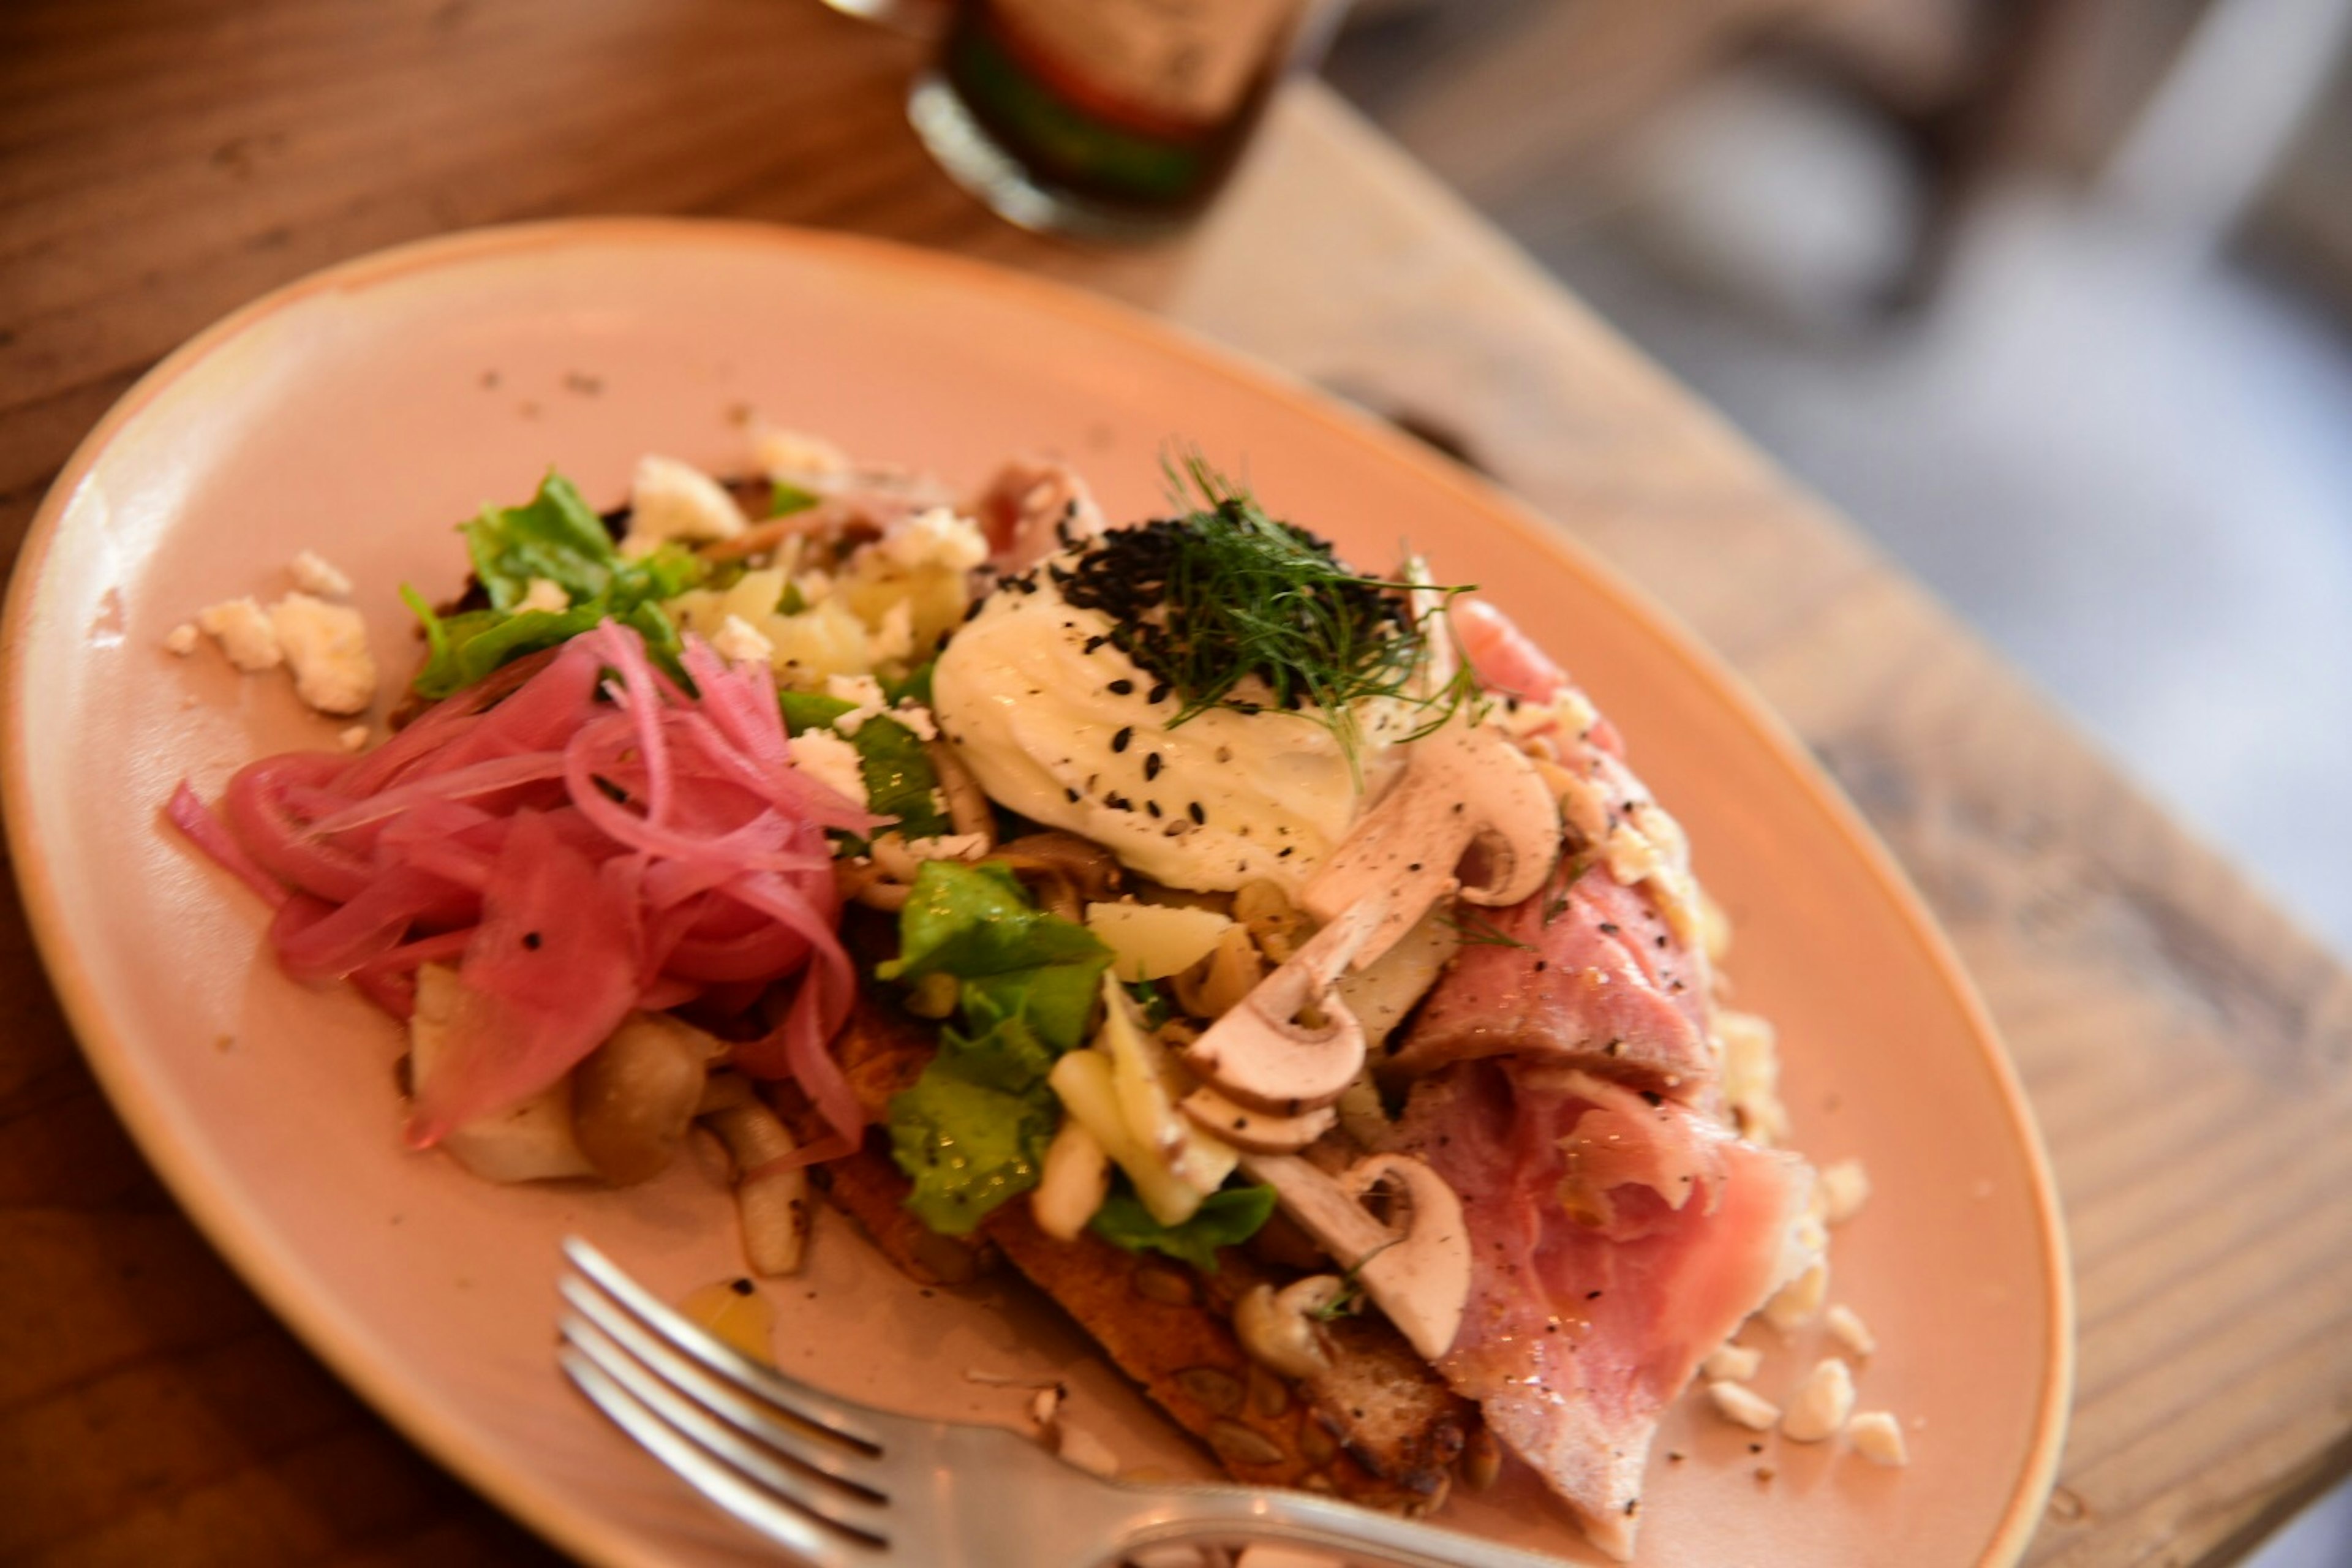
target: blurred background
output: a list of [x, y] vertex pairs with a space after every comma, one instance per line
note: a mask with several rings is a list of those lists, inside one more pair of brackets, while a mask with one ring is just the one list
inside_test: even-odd
[[[2352, 0], [1360, 0], [1326, 68], [1334, 85], [1782, 463], [1838, 505], [1990, 637], [2142, 780], [2262, 879], [2340, 953], [2352, 953]], [[2352, 1563], [2352, 1489], [2337, 1489], [2255, 1553], [2256, 1568], [2342, 1568]]]
[[[1360, 0], [1326, 67], [1334, 84], [1628, 334], [1930, 584], [2183, 816], [2241, 860], [2340, 953], [2352, 951], [2352, 0]], [[2352, 1564], [2352, 1526], [2326, 1562]]]

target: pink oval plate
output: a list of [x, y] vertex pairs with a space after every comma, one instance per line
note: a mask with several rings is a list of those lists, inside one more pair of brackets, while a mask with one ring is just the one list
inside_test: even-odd
[[[1096, 299], [971, 263], [861, 240], [751, 226], [625, 220], [510, 228], [433, 240], [341, 265], [270, 295], [198, 336], [140, 383], [82, 444], [40, 512], [8, 601], [5, 779], [12, 845], [45, 957], [99, 1076], [146, 1152], [215, 1244], [306, 1342], [416, 1441], [561, 1546], [602, 1563], [761, 1561], [765, 1552], [591, 1414], [558, 1374], [551, 1351], [558, 1236], [575, 1230], [674, 1293], [740, 1269], [728, 1200], [694, 1168], [632, 1191], [493, 1187], [399, 1143], [395, 1028], [354, 995], [291, 984], [262, 953], [262, 907], [166, 828], [158, 809], [183, 776], [209, 797], [245, 759], [331, 740], [336, 726], [299, 710], [283, 677], [239, 678], [211, 647], [175, 659], [163, 637], [206, 603], [284, 591], [289, 557], [313, 547], [353, 575], [386, 671], [407, 670], [415, 647], [396, 585], [444, 595], [466, 570], [453, 524], [488, 501], [523, 499], [552, 463], [608, 505], [644, 451], [738, 468], [750, 413], [971, 483], [1004, 453], [1051, 448], [1077, 459], [1118, 517], [1155, 507], [1165, 442], [1192, 440], [1269, 503], [1373, 562], [1411, 538], [1446, 581], [1479, 583], [1572, 668], [1627, 734], [1634, 762], [1690, 829], [1702, 874], [1740, 924], [1733, 965], [1743, 1002], [1778, 1021], [1799, 1143], [1819, 1160], [1861, 1156], [1877, 1195], [1838, 1238], [1834, 1289], [1878, 1333], [1862, 1401], [1904, 1417], [1915, 1462], [1892, 1472], [1826, 1446], [1766, 1445], [1685, 1405], [1669, 1420], [1651, 1477], [1640, 1561], [1653, 1568], [1752, 1563], [2006, 1564], [2021, 1552], [2051, 1480], [2067, 1404], [2071, 1348], [2067, 1269], [2048, 1170], [2010, 1067], [1949, 950], [1886, 855], [1795, 742], [1696, 640], [1543, 521], [1387, 430], [1277, 375]], [[846, 1393], [905, 1408], [1017, 1423], [1024, 1394], [966, 1376], [1066, 1376], [1076, 1415], [1130, 1464], [1196, 1471], [1200, 1460], [1055, 1314], [1013, 1286], [925, 1293], [889, 1270], [845, 1223], [824, 1217], [807, 1278], [773, 1285], [782, 1359]], [[1448, 1509], [1454, 1521], [1591, 1559], [1563, 1513], [1521, 1474]], [[1822, 1349], [1811, 1331], [1772, 1348], [1759, 1387], [1784, 1389]]]

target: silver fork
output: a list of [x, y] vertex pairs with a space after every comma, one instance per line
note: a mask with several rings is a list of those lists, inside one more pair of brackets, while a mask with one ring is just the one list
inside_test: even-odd
[[1010, 1429], [892, 1415], [824, 1393], [737, 1352], [658, 1300], [586, 1241], [566, 1238], [560, 1363], [579, 1389], [647, 1450], [710, 1500], [814, 1568], [1097, 1568], [1155, 1546], [1280, 1542], [1409, 1568], [1559, 1568], [1559, 1561], [1303, 1492], [1249, 1490], [1235, 1487], [1147, 1486], [1102, 1480], [1065, 1463]]

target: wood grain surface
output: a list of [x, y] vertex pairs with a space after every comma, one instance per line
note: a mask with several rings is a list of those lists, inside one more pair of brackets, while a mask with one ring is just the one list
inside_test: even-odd
[[[2352, 1460], [2352, 979], [2232, 869], [2146, 800], [1967, 631], [1324, 92], [1295, 91], [1228, 201], [1184, 244], [1108, 255], [1030, 239], [989, 219], [928, 166], [899, 107], [920, 47], [799, 0], [21, 1], [0, 9], [0, 542], [12, 559], [49, 479], [88, 426], [162, 353], [251, 296], [331, 260], [466, 225], [593, 212], [704, 213], [848, 228], [973, 253], [1125, 297], [1449, 438], [1671, 605], [1753, 680], [1858, 800], [1941, 915], [2008, 1036], [2053, 1154], [2074, 1242], [2081, 1315], [2080, 1390], [2061, 1486], [2031, 1560], [2068, 1566], [2226, 1562]], [[307, 1355], [225, 1269], [149, 1173], [83, 1068], [12, 900], [0, 933], [0, 1560], [68, 1563], [531, 1562], [546, 1552], [406, 1446]]]

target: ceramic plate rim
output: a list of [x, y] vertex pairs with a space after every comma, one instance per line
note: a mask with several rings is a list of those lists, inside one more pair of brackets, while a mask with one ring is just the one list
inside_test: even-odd
[[1990, 1015], [1922, 897], [1842, 790], [1744, 679], [1653, 597], [1531, 507], [1283, 371], [1167, 321], [1076, 288], [955, 255], [861, 236], [725, 220], [619, 217], [563, 219], [467, 230], [410, 241], [331, 265], [274, 289], [200, 331], [143, 374], [85, 436], [53, 483], [27, 531], [0, 620], [0, 798], [6, 799], [8, 844], [35, 942], [76, 1037], [115, 1110], [196, 1226], [278, 1318], [373, 1408], [434, 1458], [551, 1542], [593, 1562], [623, 1560], [561, 1490], [475, 1442], [465, 1422], [397, 1377], [395, 1364], [366, 1345], [205, 1173], [204, 1155], [177, 1137], [139, 1080], [130, 1048], [68, 938], [50, 868], [23, 809], [31, 751], [22, 722], [23, 637], [37, 614], [48, 557], [69, 502], [117, 437], [167, 389], [248, 331], [323, 291], [353, 289], [505, 255], [574, 246], [747, 247], [834, 252], [859, 266], [918, 275], [1117, 334], [1143, 353], [1166, 354], [1279, 400], [1367, 449], [1378, 462], [1406, 465], [1454, 494], [1466, 510], [1510, 531], [1605, 595], [1719, 698], [1825, 813], [1885, 894], [1963, 1020], [2020, 1143], [2031, 1181], [2048, 1294], [2042, 1306], [2051, 1344], [2030, 1447], [2008, 1504], [1979, 1563], [2002, 1568], [2021, 1557], [2054, 1482], [2071, 1404], [2075, 1356], [2072, 1278], [2053, 1175], [2037, 1123]]

